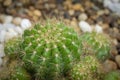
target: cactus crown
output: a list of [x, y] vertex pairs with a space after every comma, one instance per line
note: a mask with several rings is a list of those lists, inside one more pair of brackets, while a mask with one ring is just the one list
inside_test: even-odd
[[49, 77], [50, 80], [52, 77], [52, 80], [56, 79], [68, 71], [71, 65], [72, 61], [73, 61], [80, 58], [79, 49], [79, 38], [76, 32], [72, 29], [68, 27], [67, 27], [62, 23], [53, 23], [49, 22], [45, 25], [42, 25], [38, 24], [34, 26], [34, 28], [29, 29], [24, 32], [23, 39], [24, 39], [21, 45], [22, 45], [22, 49], [24, 53], [22, 60], [25, 62], [25, 66], [28, 66], [35, 70], [36, 72], [35, 76], [39, 76], [39, 78], [43, 79], [43, 78], [45, 79]]

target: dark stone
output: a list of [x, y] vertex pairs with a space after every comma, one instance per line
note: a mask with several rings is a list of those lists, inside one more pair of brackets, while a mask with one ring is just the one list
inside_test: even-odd
[[118, 54], [120, 54], [120, 43], [118, 43], [118, 45], [116, 47], [118, 51]]
[[72, 4], [81, 3], [81, 0], [72, 0]]
[[74, 17], [78, 19], [78, 15], [79, 16], [81, 12], [79, 11], [75, 11]]
[[56, 0], [57, 5], [58, 4], [62, 4], [64, 0]]
[[64, 12], [63, 16], [64, 14], [64, 18], [68, 19], [72, 18], [71, 17], [67, 11], [65, 12]]

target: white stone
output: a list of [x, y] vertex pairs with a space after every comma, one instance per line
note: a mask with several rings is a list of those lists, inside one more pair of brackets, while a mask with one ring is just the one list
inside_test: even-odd
[[110, 9], [112, 11], [116, 13], [120, 16], [120, 0], [104, 0], [104, 7], [106, 7]]
[[7, 41], [12, 38], [14, 37], [12, 33], [6, 32], [5, 39], [5, 41]]
[[12, 28], [16, 27], [14, 24], [10, 23], [5, 23], [3, 24], [4, 30], [9, 30], [7, 29]]
[[4, 42], [5, 40], [6, 31], [5, 30], [1, 30], [3, 31], [0, 31], [0, 42]]
[[106, 7], [111, 4], [112, 4], [110, 0], [104, 0], [104, 7]]
[[14, 29], [10, 28], [9, 28], [7, 33], [6, 31], [5, 40], [5, 41], [9, 41], [7, 40], [14, 38], [12, 37], [17, 37], [18, 36], [17, 32], [14, 31]]
[[92, 32], [92, 28], [91, 27], [88, 23], [84, 21], [80, 21], [79, 24], [80, 29], [84, 32]]
[[3, 44], [0, 44], [0, 58], [5, 56], [4, 49], [4, 48]]
[[0, 27], [4, 27], [3, 26], [0, 22]]
[[104, 0], [104, 6], [106, 7], [114, 3], [119, 3], [120, 0]]
[[3, 29], [3, 25], [1, 23], [0, 25], [0, 31], [4, 30]]
[[11, 16], [5, 16], [3, 22], [4, 23], [11, 23], [13, 19], [13, 17]]
[[14, 34], [14, 36], [17, 36], [17, 34], [15, 30], [13, 29], [15, 28], [9, 28], [8, 31], [9, 32]]
[[101, 26], [97, 24], [95, 27], [95, 31], [98, 33], [102, 33], [103, 31], [102, 27]]
[[16, 31], [15, 30], [16, 26], [14, 24], [10, 23], [4, 23], [3, 26], [3, 28], [0, 33], [1, 37], [0, 35], [0, 41], [3, 42], [10, 39], [14, 37], [17, 37], [18, 36], [18, 32]]
[[22, 35], [24, 31], [23, 31], [21, 27], [17, 26], [16, 28], [15, 26], [15, 30], [18, 34]]
[[23, 30], [25, 30], [31, 27], [32, 25], [29, 19], [24, 19], [20, 22], [22, 23], [20, 24]]

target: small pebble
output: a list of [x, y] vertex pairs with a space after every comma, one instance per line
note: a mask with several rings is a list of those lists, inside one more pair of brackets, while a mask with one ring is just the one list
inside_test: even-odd
[[97, 13], [98, 16], [104, 15], [105, 11], [103, 10], [99, 10]]
[[22, 35], [23, 33], [22, 27], [21, 29], [18, 25], [16, 28], [15, 26], [15, 30], [18, 34]]
[[29, 19], [24, 19], [20, 22], [22, 23], [20, 24], [23, 30], [25, 30], [31, 27], [32, 25]]
[[17, 18], [14, 18], [12, 22], [14, 22], [12, 23], [16, 25], [20, 25], [20, 24], [22, 20], [20, 17], [15, 17]]
[[105, 31], [109, 30], [109, 26], [106, 22], [105, 24], [101, 24], [102, 27], [104, 31]]
[[117, 64], [114, 62], [110, 60], [106, 60], [103, 64], [103, 68], [105, 72], [109, 72], [113, 70], [116, 70], [117, 68]]
[[84, 21], [80, 21], [79, 24], [80, 29], [84, 32], [92, 32], [92, 28], [91, 27], [88, 23]]
[[0, 15], [0, 22], [4, 23], [2, 22], [4, 22], [5, 15], [1, 14]]
[[112, 39], [113, 44], [116, 46], [118, 45], [118, 43], [117, 39]]
[[17, 32], [13, 29], [15, 28], [10, 28], [9, 27], [8, 32], [14, 34], [12, 35], [17, 36]]
[[3, 20], [3, 23], [11, 23], [13, 19], [13, 17], [11, 16], [5, 16]]
[[3, 29], [3, 25], [1, 23], [0, 25], [0, 31], [4, 30]]
[[114, 46], [110, 51], [111, 58], [113, 58], [114, 59], [117, 54], [118, 56], [118, 52], [116, 48]]
[[78, 18], [79, 20], [84, 21], [88, 19], [88, 16], [84, 13], [83, 13], [79, 15]]
[[40, 17], [42, 15], [40, 11], [41, 10], [34, 10], [33, 13], [34, 15]]
[[71, 22], [70, 20], [70, 24], [75, 31], [79, 33], [80, 33], [80, 29], [78, 25], [76, 20], [72, 20]]
[[71, 17], [69, 13], [68, 12], [64, 12], [63, 16], [64, 16], [65, 19], [70, 19]]
[[4, 1], [3, 5], [6, 6], [10, 6], [12, 4], [12, 0], [4, 0]]
[[12, 33], [6, 32], [5, 39], [5, 41], [7, 41], [13, 38], [14, 36]]
[[1, 30], [3, 31], [0, 31], [0, 42], [4, 42], [5, 40], [6, 31], [5, 30]]
[[71, 9], [71, 10], [68, 11], [69, 15], [72, 16], [74, 15], [75, 11]]
[[120, 1], [118, 0], [104, 0], [104, 7], [106, 7], [110, 9], [112, 11], [116, 13], [120, 16]]
[[13, 28], [16, 27], [14, 24], [10, 23], [4, 23], [3, 25], [3, 29], [7, 31], [9, 28]]
[[117, 55], [115, 58], [115, 60], [119, 67], [120, 69], [120, 55]]
[[102, 33], [103, 31], [102, 27], [101, 26], [97, 24], [95, 27], [95, 31], [98, 33]]
[[63, 3], [65, 1], [63, 0], [56, 0], [56, 3], [59, 4]]
[[71, 7], [75, 10], [78, 11], [84, 11], [84, 9], [81, 4], [77, 4], [79, 3], [75, 4]]
[[7, 33], [6, 31], [5, 40], [5, 41], [9, 41], [7, 40], [14, 38], [12, 37], [17, 37], [18, 36], [17, 32], [13, 31], [15, 30], [11, 28], [7, 30], [9, 31]]

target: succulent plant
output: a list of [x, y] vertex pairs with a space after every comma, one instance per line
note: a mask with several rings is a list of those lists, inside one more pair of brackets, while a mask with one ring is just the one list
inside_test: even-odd
[[100, 70], [99, 72], [100, 66], [100, 65], [97, 59], [95, 58], [97, 57], [91, 56], [86, 56], [83, 58], [81, 58], [80, 62], [76, 63], [71, 70], [70, 74], [72, 78], [72, 80], [99, 80], [100, 76]]
[[[74, 30], [67, 26], [62, 23], [61, 23], [54, 21], [48, 21], [47, 23], [43, 24], [37, 24], [33, 27], [25, 31], [22, 37], [23, 38], [16, 38], [12, 39], [5, 44], [5, 52], [7, 56], [12, 57], [12, 59], [21, 59], [21, 61], [25, 64], [20, 67], [18, 66], [12, 71], [14, 72], [9, 71], [13, 74], [9, 75], [13, 77], [9, 78], [9, 79], [13, 79], [13, 80], [17, 78], [24, 80], [28, 80], [30, 79], [27, 74], [28, 71], [31, 75], [32, 73], [32, 79], [39, 80], [60, 80], [65, 79], [64, 76], [68, 75], [68, 74], [72, 67], [73, 80], [79, 80], [79, 78], [83, 80], [86, 79], [92, 79], [90, 78], [91, 76], [93, 77], [92, 73], [95, 74], [97, 70], [98, 64], [97, 60], [90, 55], [85, 57], [81, 59], [80, 63], [77, 64], [73, 67], [73, 63], [78, 61], [79, 63], [81, 53], [83, 53], [83, 54], [88, 52], [95, 53], [95, 54], [97, 57], [97, 58], [102, 60], [106, 58], [108, 55], [109, 50], [110, 48], [110, 44], [108, 39], [102, 34], [91, 33], [87, 33], [83, 34], [80, 38], [78, 35]], [[18, 74], [16, 74], [20, 72], [22, 74], [26, 75], [25, 76]], [[80, 71], [86, 71], [85, 73], [80, 72]], [[14, 57], [15, 53], [17, 56], [18, 57]], [[27, 72], [23, 69], [25, 68], [27, 71]], [[10, 70], [13, 69], [12, 67]], [[79, 72], [81, 73], [79, 74], [78, 74]]]
[[110, 45], [110, 40], [108, 36], [102, 33], [90, 32], [92, 33], [84, 33], [84, 34], [80, 36], [80, 40], [81, 44], [80, 43], [81, 48], [80, 46], [81, 50], [81, 53], [91, 54], [95, 54], [97, 58], [101, 61], [102, 61], [109, 57]]
[[20, 50], [20, 43], [22, 40], [22, 38], [18, 37], [20, 38], [15, 38], [11, 39], [5, 43], [5, 47], [4, 50], [6, 55], [8, 56], [18, 54]]
[[120, 80], [120, 71], [110, 71], [112, 72], [108, 72], [105, 76], [103, 80]]
[[29, 75], [24, 68], [20, 65], [19, 64], [16, 60], [10, 60], [12, 61], [8, 64], [3, 66], [3, 68], [1, 68], [0, 73], [0, 80], [30, 80], [30, 76]]
[[21, 44], [22, 48], [23, 55], [22, 58], [23, 62], [24, 60], [25, 66], [28, 70], [33, 70], [35, 71], [35, 75], [37, 79], [48, 80], [48, 79], [52, 80], [56, 80], [60, 78], [62, 75], [66, 74], [69, 69], [70, 69], [72, 65], [71, 63], [74, 61], [79, 59], [80, 58], [79, 47], [79, 38], [77, 34], [74, 30], [69, 27], [65, 26], [63, 23], [53, 22], [49, 22], [49, 21], [44, 25], [37, 24], [34, 26], [35, 27], [28, 30], [25, 30], [23, 37], [23, 40]]

